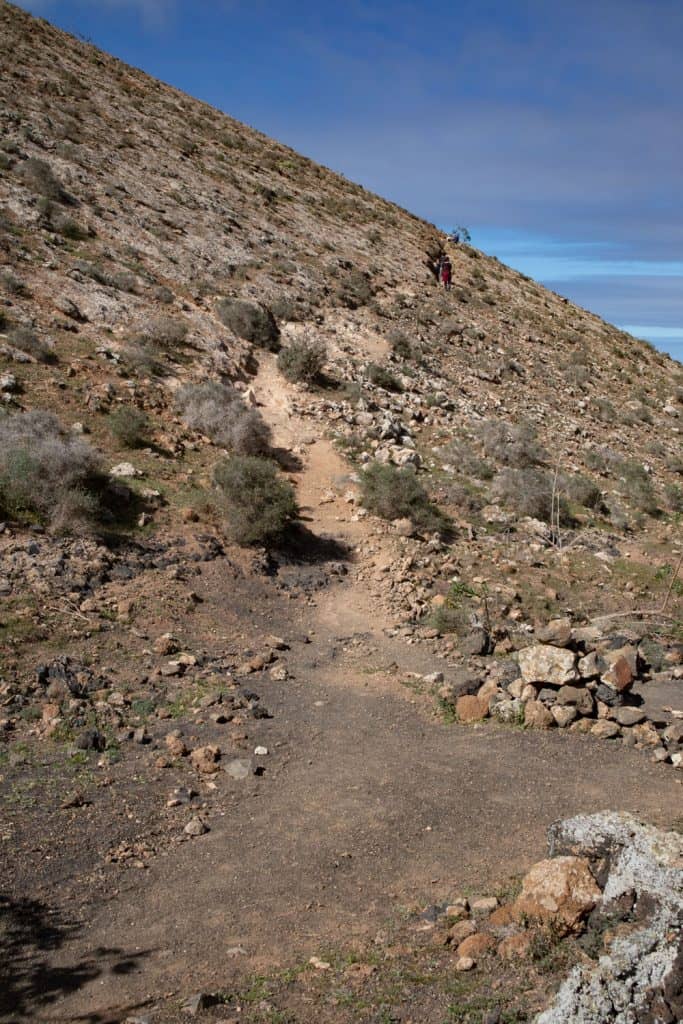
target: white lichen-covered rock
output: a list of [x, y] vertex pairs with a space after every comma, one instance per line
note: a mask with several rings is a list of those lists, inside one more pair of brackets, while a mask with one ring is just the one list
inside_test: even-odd
[[525, 682], [531, 683], [538, 682], [561, 686], [577, 680], [576, 661], [576, 654], [566, 649], [544, 644], [537, 644], [519, 651], [518, 660], [520, 671]]
[[606, 910], [625, 900], [633, 902], [632, 920], [628, 928], [616, 931], [607, 951], [594, 966], [577, 965], [561, 987], [551, 1007], [536, 1018], [536, 1024], [672, 1024], [683, 1019], [683, 837], [640, 824], [629, 815], [616, 812], [577, 817], [554, 825], [549, 835], [551, 856], [581, 856], [587, 858], [603, 891], [600, 906]]

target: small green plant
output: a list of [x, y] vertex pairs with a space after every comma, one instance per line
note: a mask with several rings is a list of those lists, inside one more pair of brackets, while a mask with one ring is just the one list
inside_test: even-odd
[[279, 475], [275, 463], [259, 457], [235, 455], [219, 463], [215, 468], [214, 479], [221, 495], [228, 531], [235, 541], [242, 545], [262, 544], [268, 546], [283, 538], [288, 528], [299, 516], [294, 489], [288, 481]]
[[437, 607], [431, 617], [432, 624], [442, 635], [466, 632], [472, 625], [473, 611], [475, 606], [486, 600], [486, 595], [481, 595], [464, 581], [453, 581], [450, 586], [442, 604]]
[[108, 417], [108, 425], [113, 435], [120, 444], [127, 448], [133, 449], [143, 447], [147, 442], [147, 437], [150, 426], [149, 419], [143, 411], [133, 406], [118, 406]]
[[311, 384], [320, 378], [326, 359], [326, 349], [323, 343], [317, 340], [302, 338], [294, 340], [287, 346], [282, 348], [278, 356], [278, 367], [288, 381]]

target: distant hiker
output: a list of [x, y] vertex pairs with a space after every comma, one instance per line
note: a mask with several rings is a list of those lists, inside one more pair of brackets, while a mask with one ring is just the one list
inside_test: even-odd
[[440, 254], [433, 266], [433, 271], [438, 284], [441, 280], [441, 274], [442, 264], [444, 259], [444, 255]]
[[458, 231], [457, 230], [452, 233], [451, 237], [451, 241], [455, 244], [459, 244], [460, 240], [460, 235]]
[[449, 257], [445, 256], [441, 262], [440, 277], [441, 282], [445, 290], [451, 290], [452, 274], [452, 266]]

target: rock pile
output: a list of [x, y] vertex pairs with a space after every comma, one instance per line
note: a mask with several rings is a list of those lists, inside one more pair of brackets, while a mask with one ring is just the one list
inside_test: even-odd
[[[569, 619], [558, 619], [551, 622], [537, 634], [537, 642], [517, 652], [518, 675], [510, 680], [501, 671], [490, 673], [488, 680], [474, 692], [462, 693], [455, 698], [455, 707], [461, 722], [479, 721], [490, 715], [502, 721], [541, 729], [564, 728], [606, 739], [620, 739], [626, 745], [649, 750], [654, 760], [683, 768], [683, 721], [669, 721], [668, 716], [646, 711], [642, 698], [633, 687], [649, 678], [648, 648], [631, 633], [607, 636], [596, 626], [573, 627]], [[673, 677], [682, 677], [680, 648], [672, 648], [667, 655]], [[448, 699], [450, 692], [447, 687], [442, 695]]]

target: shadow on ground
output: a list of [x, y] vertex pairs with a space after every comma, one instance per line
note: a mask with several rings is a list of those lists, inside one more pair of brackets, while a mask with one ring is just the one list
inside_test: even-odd
[[289, 529], [286, 537], [278, 547], [276, 554], [278, 560], [284, 564], [305, 565], [317, 565], [333, 562], [348, 562], [352, 560], [352, 550], [348, 545], [336, 538], [324, 535], [317, 535], [302, 523], [298, 521]]
[[[79, 934], [80, 925], [63, 917], [39, 900], [16, 899], [0, 896], [0, 1021], [36, 1020], [44, 1009], [65, 996], [72, 994], [89, 982], [104, 974], [126, 975], [137, 969], [147, 952], [126, 953], [118, 948], [95, 947], [89, 956], [75, 963], [57, 966], [53, 962], [54, 954]], [[106, 1024], [110, 1020], [120, 1020], [120, 1008], [113, 1017], [99, 1012], [77, 1018], [89, 1024]]]

